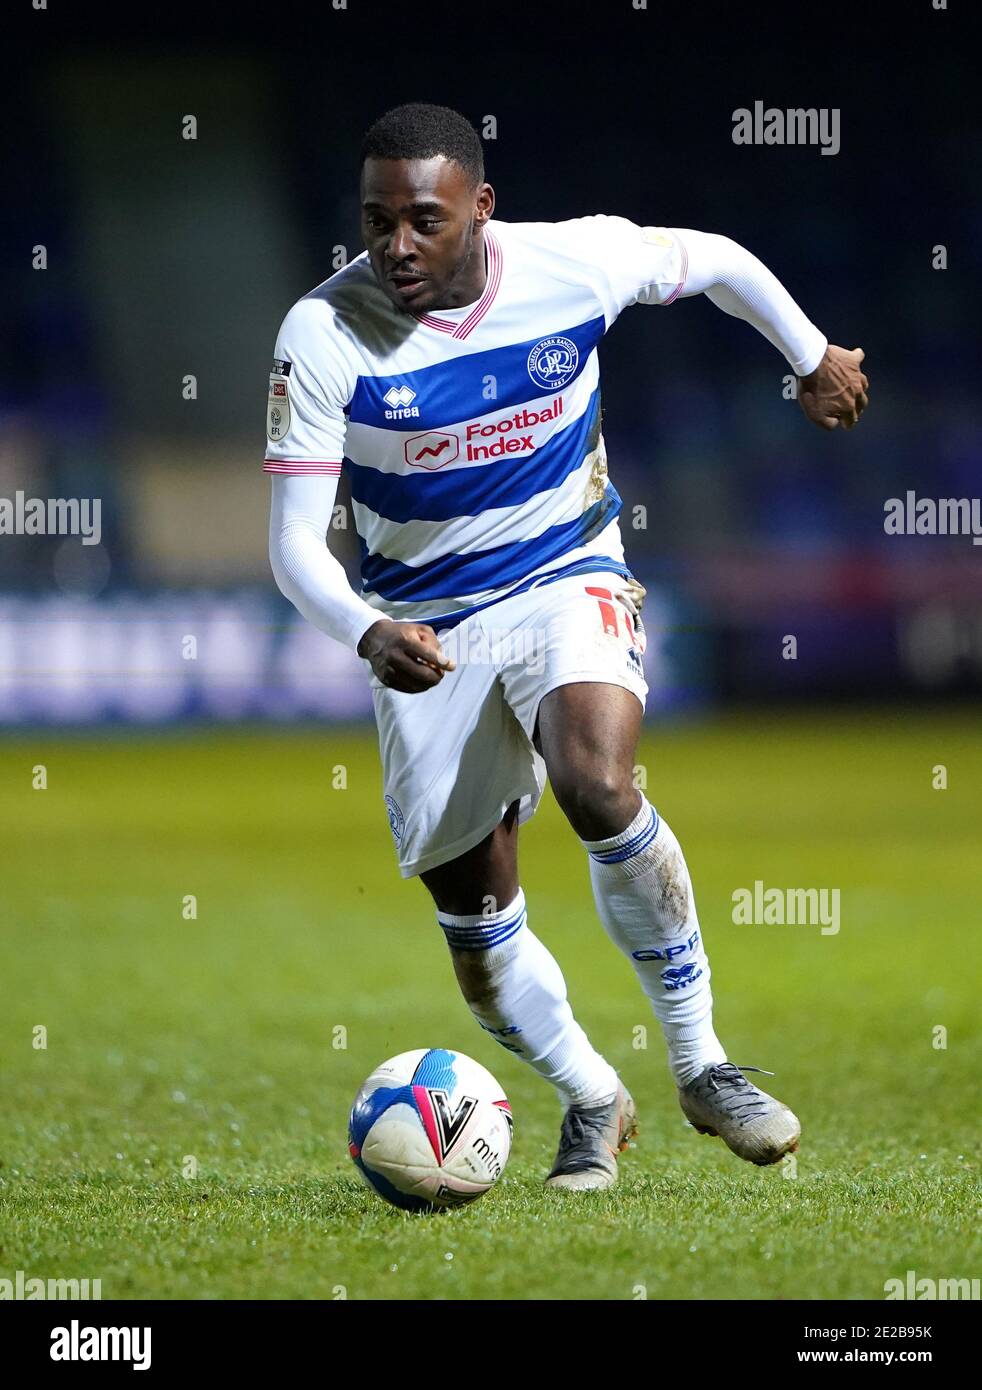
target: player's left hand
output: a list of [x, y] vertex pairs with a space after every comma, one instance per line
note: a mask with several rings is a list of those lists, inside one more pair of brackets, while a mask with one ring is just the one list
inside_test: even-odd
[[866, 354], [860, 347], [850, 350], [829, 344], [822, 360], [814, 371], [806, 377], [799, 378], [798, 397], [802, 410], [811, 421], [823, 429], [832, 430], [841, 424], [844, 429], [852, 429], [868, 403], [869, 381], [860, 368]]

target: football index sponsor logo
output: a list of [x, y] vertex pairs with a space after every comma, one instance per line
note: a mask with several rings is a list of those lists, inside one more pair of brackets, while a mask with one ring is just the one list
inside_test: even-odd
[[551, 423], [563, 414], [563, 399], [561, 395], [550, 405], [540, 410], [524, 408], [513, 415], [493, 422], [475, 421], [466, 426], [466, 457], [468, 461], [477, 462], [511, 454], [532, 452], [537, 448], [532, 432], [539, 425]]
[[575, 342], [568, 338], [559, 336], [540, 340], [530, 352], [527, 363], [528, 372], [533, 381], [548, 390], [556, 390], [566, 385], [575, 374], [579, 359], [579, 351]]
[[437, 431], [429, 431], [424, 434], [414, 436], [405, 442], [404, 455], [408, 464], [433, 470], [438, 469], [457, 459], [459, 452], [459, 440], [455, 434]]
[[418, 393], [403, 384], [398, 387], [391, 387], [384, 393], [382, 400], [390, 407], [384, 413], [386, 419], [418, 418], [420, 408], [411, 404]]
[[[541, 409], [523, 408], [508, 416], [494, 420], [477, 419], [460, 426], [464, 431], [464, 459], [470, 463], [478, 463], [506, 456], [531, 453], [542, 443], [536, 440], [535, 431], [539, 426], [550, 426], [561, 417], [564, 411], [564, 399], [562, 395]], [[408, 465], [435, 470], [457, 460], [460, 455], [461, 440], [457, 434], [443, 431], [429, 431], [406, 440], [404, 454]]]

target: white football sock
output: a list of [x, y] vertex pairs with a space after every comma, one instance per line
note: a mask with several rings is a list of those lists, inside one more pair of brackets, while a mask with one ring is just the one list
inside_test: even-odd
[[474, 973], [468, 1003], [475, 1018], [500, 1044], [525, 1061], [555, 1086], [564, 1104], [597, 1105], [613, 1100], [618, 1085], [616, 1071], [595, 1051], [571, 1012], [562, 971], [550, 953], [527, 927], [525, 896], [521, 888], [509, 906], [493, 914], [456, 915], [437, 911], [437, 917], [453, 953], [460, 953], [463, 968]]
[[640, 811], [622, 833], [601, 841], [582, 841], [589, 854], [590, 872], [598, 914], [613, 942], [630, 959], [663, 1030], [668, 1045], [669, 1065], [677, 1085], [685, 1085], [712, 1063], [726, 1060], [726, 1055], [713, 1030], [709, 963], [701, 938], [690, 878], [678, 841], [666, 823], [642, 795]]

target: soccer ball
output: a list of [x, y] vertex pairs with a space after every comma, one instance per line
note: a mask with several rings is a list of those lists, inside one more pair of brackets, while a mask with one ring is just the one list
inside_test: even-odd
[[491, 1188], [503, 1171], [510, 1153], [512, 1122], [509, 1102], [494, 1077], [482, 1066], [463, 1054], [441, 1049], [419, 1049], [403, 1053], [378, 1066], [356, 1095], [349, 1119], [349, 1152], [367, 1184], [386, 1201], [405, 1210], [424, 1211], [469, 1203]]

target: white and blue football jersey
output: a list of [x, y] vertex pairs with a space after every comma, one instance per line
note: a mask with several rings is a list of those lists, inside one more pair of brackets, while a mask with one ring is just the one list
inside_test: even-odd
[[362, 598], [384, 615], [447, 627], [505, 595], [570, 574], [604, 567], [629, 578], [617, 518], [622, 502], [608, 477], [600, 421], [598, 342], [622, 310], [633, 303], [669, 304], [683, 292], [687, 261], [684, 244], [672, 229], [639, 226], [623, 218], [599, 215], [559, 223], [487, 224], [487, 283], [480, 300], [462, 308], [414, 316], [391, 304], [364, 253], [294, 305], [281, 327], [270, 378], [265, 469], [271, 473], [336, 477], [347, 469], [360, 551]]

